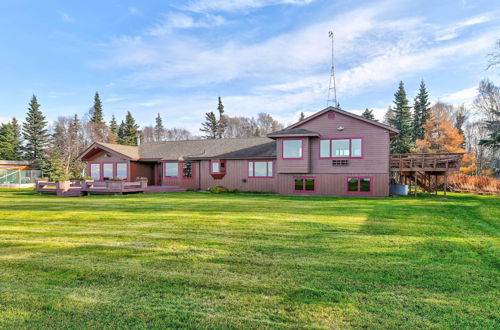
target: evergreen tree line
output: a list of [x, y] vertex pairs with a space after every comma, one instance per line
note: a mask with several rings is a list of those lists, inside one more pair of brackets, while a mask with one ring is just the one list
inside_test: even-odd
[[[499, 174], [500, 166], [499, 154], [500, 138], [500, 87], [496, 86], [490, 80], [482, 80], [478, 87], [478, 93], [473, 102], [472, 106], [457, 106], [449, 105], [439, 102], [431, 107], [429, 100], [429, 94], [423, 81], [411, 107], [402, 81], [400, 83], [394, 97], [393, 106], [388, 108], [383, 122], [398, 129], [400, 133], [391, 142], [391, 153], [426, 152], [448, 152], [465, 153], [463, 161], [463, 171], [468, 174], [479, 175]], [[363, 113], [363, 117], [374, 120], [373, 112], [367, 108]]]

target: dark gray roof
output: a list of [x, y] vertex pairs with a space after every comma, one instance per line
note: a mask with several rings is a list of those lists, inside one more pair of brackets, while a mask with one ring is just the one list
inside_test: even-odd
[[272, 139], [261, 137], [253, 138], [239, 138], [223, 139], [201, 140], [167, 141], [169, 142], [143, 144], [138, 147], [139, 151], [140, 159], [153, 159], [176, 160], [181, 159], [220, 158], [219, 155], [226, 154], [253, 147], [264, 145], [273, 141]]
[[271, 133], [266, 136], [270, 137], [274, 137], [291, 135], [300, 136], [319, 136], [319, 133], [310, 130], [299, 128], [294, 128], [290, 129], [285, 129]]
[[276, 142], [272, 141], [267, 143], [254, 146], [223, 154], [217, 156], [216, 158], [225, 159], [236, 159], [259, 158], [276, 158]]

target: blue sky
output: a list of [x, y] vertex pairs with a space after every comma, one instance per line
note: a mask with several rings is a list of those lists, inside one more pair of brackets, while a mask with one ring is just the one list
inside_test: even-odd
[[486, 72], [487, 56], [500, 36], [500, 5], [495, 1], [343, 1], [321, 0], [271, 0], [105, 1], [3, 0], [0, 15], [0, 78], [0, 122], [14, 116], [24, 119], [29, 96], [36, 94], [48, 119], [74, 114], [85, 115], [91, 105], [95, 91], [100, 91], [107, 121], [113, 112], [120, 120], [129, 109], [143, 126], [153, 123], [157, 111], [163, 116], [167, 127], [184, 127], [196, 134], [205, 112], [215, 110], [220, 94], [229, 116], [251, 116], [261, 112], [269, 113], [286, 123], [294, 122], [301, 111], [311, 113], [325, 108], [330, 68], [330, 42], [327, 31], [335, 30], [338, 98], [343, 109], [358, 112], [367, 107], [374, 108], [379, 119], [391, 103], [399, 80], [404, 80], [410, 98], [414, 96], [421, 79], [425, 79], [432, 99], [457, 104], [470, 102], [479, 81], [485, 77], [499, 83], [498, 72]]

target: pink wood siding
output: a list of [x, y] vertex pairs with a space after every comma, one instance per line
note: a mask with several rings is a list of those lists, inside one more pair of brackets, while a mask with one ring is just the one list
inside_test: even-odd
[[[388, 132], [384, 129], [338, 113], [336, 113], [334, 119], [328, 119], [328, 113], [322, 115], [298, 127], [310, 130], [320, 133], [321, 138], [342, 138], [363, 137], [363, 157], [359, 159], [348, 159], [349, 165], [344, 167], [336, 167], [332, 166], [332, 159], [319, 159], [320, 145], [320, 139], [316, 138], [311, 138], [311, 149], [310, 153], [311, 161], [311, 173], [360, 173], [364, 174], [379, 173], [389, 173], [389, 156], [390, 152], [389, 147], [390, 142]], [[345, 128], [341, 131], [336, 130], [340, 126]]]
[[[188, 179], [189, 178], [182, 178], [182, 168], [177, 161], [179, 167], [178, 177], [176, 178], [165, 177], [164, 164], [166, 163], [164, 162], [161, 163], [162, 169], [161, 173], [163, 173], [162, 182], [162, 186], [175, 186], [180, 187], [187, 190], [195, 190], [199, 189], [199, 162], [191, 162], [193, 167], [192, 168], [193, 177]], [[209, 173], [206, 174], [209, 175]]]
[[[200, 168], [201, 173], [200, 180], [200, 190], [206, 190], [213, 186], [219, 185], [231, 189], [237, 189], [243, 191], [259, 191], [276, 192], [277, 177], [267, 178], [248, 178], [248, 160], [226, 160], [226, 175], [221, 179], [214, 179], [210, 174], [209, 161], [201, 161]], [[246, 179], [246, 183], [242, 181]]]
[[[342, 196], [375, 197], [385, 197], [389, 195], [389, 176], [387, 173], [369, 174], [362, 173], [346, 174], [319, 174], [315, 173], [310, 175], [308, 173], [307, 177], [315, 177], [315, 191], [299, 193], [294, 191], [294, 177], [298, 177], [298, 175], [290, 174], [285, 174], [279, 175], [278, 182], [278, 192], [281, 194], [294, 195], [298, 194], [303, 195], [319, 195]], [[353, 177], [351, 176], [371, 177], [372, 180], [370, 193], [356, 194], [347, 193], [346, 189], [347, 177]]]
[[127, 181], [130, 181], [130, 163], [127, 159], [120, 156], [116, 154], [103, 151], [101, 151], [96, 154], [87, 160], [86, 171], [86, 176], [90, 176], [91, 172], [90, 171], [90, 164], [97, 163], [101, 164], [101, 179], [102, 177], [102, 164], [107, 163], [113, 163], [113, 168], [114, 176], [116, 173], [116, 163], [126, 163], [128, 172], [127, 177]]
[[303, 139], [302, 149], [302, 158], [298, 159], [282, 159], [283, 152], [282, 145], [284, 138], [278, 138], [276, 143], [277, 147], [277, 164], [276, 168], [278, 173], [308, 173], [310, 169], [310, 161], [311, 157], [310, 150], [310, 142], [308, 137], [305, 137], [296, 139]]

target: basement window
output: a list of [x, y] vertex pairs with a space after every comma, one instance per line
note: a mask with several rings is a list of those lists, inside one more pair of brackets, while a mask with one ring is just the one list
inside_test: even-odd
[[315, 192], [315, 177], [294, 177], [294, 191], [297, 192]]
[[370, 177], [348, 177], [347, 180], [347, 193], [370, 193], [371, 191], [371, 186], [372, 178]]

